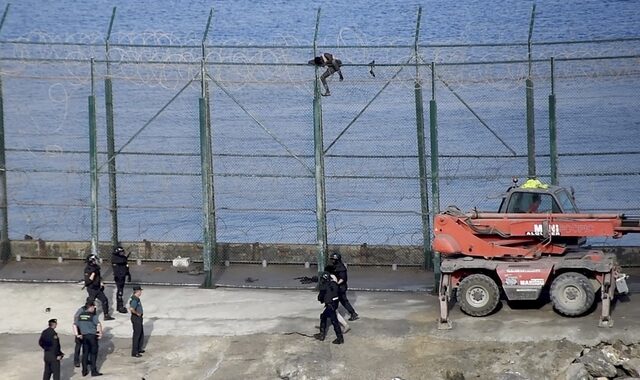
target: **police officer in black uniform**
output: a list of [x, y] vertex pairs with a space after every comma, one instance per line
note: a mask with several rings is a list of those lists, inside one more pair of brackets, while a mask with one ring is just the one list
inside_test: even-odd
[[347, 281], [348, 281], [347, 269], [343, 262], [340, 253], [334, 252], [330, 256], [332, 272], [337, 278], [337, 282], [339, 289], [338, 296], [340, 302], [344, 307], [350, 314], [349, 320], [352, 321], [359, 319], [359, 316], [350, 303], [347, 297], [346, 293], [348, 289]]
[[91, 365], [91, 376], [100, 376], [103, 374], [98, 371], [97, 364], [98, 351], [99, 349], [98, 341], [102, 336], [102, 327], [95, 312], [95, 302], [88, 302], [85, 306], [85, 310], [80, 313], [74, 324], [74, 332], [77, 338], [82, 339], [83, 344], [82, 353], [82, 375], [85, 376], [89, 373], [88, 366]]
[[335, 278], [329, 272], [323, 272], [320, 277], [318, 300], [326, 306], [320, 316], [320, 332], [313, 336], [320, 341], [324, 341], [327, 333], [327, 319], [330, 319], [333, 326], [336, 338], [332, 343], [335, 344], [343, 344], [344, 340], [340, 324], [337, 317], [338, 297], [338, 285], [335, 281]]
[[55, 329], [57, 326], [57, 319], [50, 319], [48, 322], [48, 328], [42, 331], [39, 341], [39, 345], [44, 351], [44, 367], [43, 380], [49, 380], [53, 374], [53, 380], [60, 380], [60, 362], [64, 355], [61, 350], [59, 339]]
[[93, 301], [97, 298], [101, 302], [105, 320], [112, 320], [115, 319], [109, 315], [108, 300], [104, 293], [104, 286], [101, 275], [100, 268], [97, 262], [97, 255], [92, 254], [87, 257], [87, 264], [84, 271], [84, 283], [88, 293], [89, 300]]
[[113, 251], [111, 260], [114, 279], [117, 289], [116, 299], [117, 305], [117, 311], [121, 313], [127, 313], [127, 309], [124, 307], [123, 298], [123, 290], [127, 277], [130, 283], [131, 277], [128, 264], [128, 255], [125, 255], [125, 252], [123, 248], [119, 246]]

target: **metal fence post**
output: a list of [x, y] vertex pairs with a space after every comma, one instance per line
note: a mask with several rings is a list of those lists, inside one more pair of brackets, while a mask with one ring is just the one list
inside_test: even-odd
[[[0, 261], [4, 262], [8, 261], [11, 255], [10, 241], [8, 235], [8, 204], [7, 187], [6, 168], [5, 145], [4, 112], [2, 84], [2, 78], [0, 75], [0, 225]], [[2, 28], [9, 10], [10, 4], [7, 4], [0, 22], [0, 32]]]
[[526, 115], [527, 137], [528, 167], [528, 177], [536, 177], [535, 147], [534, 109], [534, 86], [531, 78], [532, 66], [532, 59], [531, 55], [532, 45], [532, 37], [535, 15], [536, 4], [533, 4], [530, 21], [528, 37], [528, 76], [526, 80]]
[[[436, 78], [435, 73], [435, 62], [431, 62], [432, 84], [432, 97], [429, 104], [430, 126], [431, 165], [431, 176], [432, 198], [432, 208], [434, 215], [440, 212], [439, 173], [439, 151], [438, 140], [437, 117], [437, 105], [435, 95]], [[440, 265], [441, 261], [440, 254], [434, 251], [433, 254], [433, 262], [436, 290], [440, 281]]]
[[[318, 272], [324, 271], [328, 245], [327, 230], [325, 180], [324, 157], [322, 116], [321, 91], [318, 74], [319, 74], [317, 65], [315, 71], [314, 93], [313, 106], [314, 140], [315, 176], [316, 202], [317, 244], [317, 258]], [[317, 39], [321, 9], [318, 7], [313, 44], [313, 51], [314, 57], [317, 56]]]
[[114, 122], [113, 97], [111, 71], [109, 50], [111, 33], [116, 13], [116, 7], [113, 7], [112, 13], [105, 42], [106, 66], [107, 74], [104, 82], [105, 88], [105, 101], [106, 121], [107, 143], [108, 174], [109, 182], [109, 190], [111, 222], [111, 244], [113, 249], [119, 245], [118, 232], [118, 212], [117, 199], [116, 168]]
[[98, 177], [97, 136], [96, 109], [94, 81], [94, 58], [91, 58], [91, 94], [88, 98], [89, 116], [89, 145], [91, 188], [91, 253], [98, 256], [99, 232], [98, 191], [98, 185], [99, 175]]
[[418, 44], [419, 37], [422, 7], [418, 7], [415, 35], [414, 43], [415, 67], [416, 72], [414, 89], [416, 112], [417, 140], [418, 154], [419, 183], [421, 200], [421, 213], [423, 244], [423, 250], [424, 260], [423, 267], [431, 269], [433, 266], [433, 261], [431, 255], [431, 243], [430, 220], [428, 201], [427, 176], [425, 150], [425, 136], [423, 106], [423, 100], [421, 83], [419, 75]]
[[0, 261], [5, 262], [11, 257], [10, 242], [8, 236], [8, 205], [7, 188], [6, 169], [5, 146], [4, 112], [3, 102], [2, 80], [0, 75], [0, 224]]
[[215, 197], [213, 171], [213, 155], [211, 143], [212, 139], [209, 88], [207, 80], [206, 63], [206, 50], [205, 45], [209, 30], [213, 14], [213, 7], [210, 11], [201, 44], [201, 74], [202, 78], [201, 87], [201, 97], [199, 101], [200, 129], [203, 193], [203, 236], [204, 240], [203, 249], [203, 268], [205, 273], [205, 277], [203, 287], [208, 288], [213, 287], [213, 265], [217, 259], [217, 239], [216, 218]]
[[555, 94], [554, 71], [554, 57], [551, 57], [550, 62], [551, 88], [551, 93], [549, 96], [549, 129], [550, 151], [550, 169], [551, 183], [554, 185], [558, 185], [558, 159], [557, 140], [556, 117], [556, 99]]
[[206, 77], [205, 63], [203, 58], [201, 65], [202, 84], [201, 95], [199, 102], [200, 145], [202, 187], [203, 209], [203, 266], [205, 277], [203, 286], [210, 289], [213, 285], [212, 278], [212, 266], [215, 255], [216, 246], [215, 231], [215, 215], [213, 191], [213, 181], [212, 160], [211, 139], [210, 126], [208, 118], [208, 102], [204, 84]]

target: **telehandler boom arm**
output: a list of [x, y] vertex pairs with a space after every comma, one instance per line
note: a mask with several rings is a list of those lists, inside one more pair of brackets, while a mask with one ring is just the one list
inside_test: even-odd
[[627, 216], [623, 214], [561, 214], [483, 213], [462, 213], [456, 210], [444, 212], [435, 216], [433, 249], [445, 256], [458, 255], [473, 256], [485, 258], [538, 258], [543, 255], [563, 255], [569, 246], [575, 246], [579, 238], [594, 237], [602, 237], [619, 238], [628, 233], [640, 233], [640, 218]]

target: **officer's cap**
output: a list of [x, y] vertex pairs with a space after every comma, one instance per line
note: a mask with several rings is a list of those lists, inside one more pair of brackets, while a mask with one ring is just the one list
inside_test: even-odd
[[57, 319], [51, 319], [47, 322], [50, 324], [56, 323], [57, 325]]
[[133, 291], [135, 291], [144, 290], [138, 285], [137, 285], [133, 287]]

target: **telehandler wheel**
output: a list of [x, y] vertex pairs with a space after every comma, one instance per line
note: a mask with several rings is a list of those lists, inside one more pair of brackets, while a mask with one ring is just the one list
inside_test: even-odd
[[556, 311], [563, 315], [572, 317], [582, 315], [592, 307], [595, 299], [595, 290], [590, 280], [582, 274], [575, 272], [567, 272], [560, 275], [553, 280], [550, 289], [550, 293], [553, 306]]
[[488, 276], [483, 274], [474, 274], [466, 277], [461, 281], [457, 290], [457, 297], [461, 310], [465, 313], [471, 316], [478, 317], [486, 316], [495, 310], [500, 300], [500, 291], [495, 281]]

